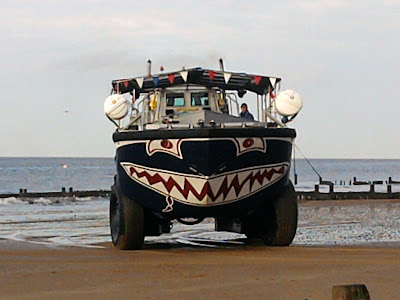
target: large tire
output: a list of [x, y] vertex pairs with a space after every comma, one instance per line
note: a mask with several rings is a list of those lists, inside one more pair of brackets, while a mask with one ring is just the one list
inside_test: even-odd
[[143, 248], [144, 238], [144, 211], [142, 206], [135, 201], [130, 199], [121, 193], [114, 184], [110, 197], [110, 225], [112, 241], [115, 247], [121, 250], [137, 250]]
[[274, 223], [272, 228], [263, 234], [262, 238], [265, 244], [273, 246], [289, 246], [292, 242], [295, 236], [297, 228], [298, 218], [298, 209], [297, 196], [293, 185], [289, 180], [289, 185], [285, 189], [276, 199], [273, 204], [273, 215]]
[[289, 180], [289, 183], [281, 192], [274, 201], [258, 209], [243, 221], [243, 231], [249, 239], [260, 238], [266, 245], [275, 246], [286, 246], [290, 245], [294, 238], [297, 228], [298, 213], [297, 196], [292, 184]]

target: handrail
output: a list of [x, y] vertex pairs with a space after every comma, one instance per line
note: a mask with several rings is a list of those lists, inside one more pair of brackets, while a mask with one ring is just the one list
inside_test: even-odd
[[139, 114], [133, 118], [128, 124], [128, 125], [124, 127], [128, 128], [132, 125], [137, 121], [140, 119], [141, 121], [141, 116], [143, 115]]
[[229, 104], [230, 114], [233, 115], [233, 108], [232, 101], [236, 106], [236, 113], [238, 116], [239, 112], [239, 104], [237, 99], [237, 95], [234, 93], [226, 93], [226, 97], [229, 101]]
[[[143, 126], [143, 116], [145, 112], [143, 108], [144, 105], [146, 100], [148, 100], [153, 93], [148, 93], [147, 95], [140, 100], [132, 104], [132, 108], [130, 117], [131, 119], [127, 126], [123, 126], [126, 128], [127, 128], [134, 124], [135, 122], [139, 121], [141, 122], [137, 125], [139, 126]], [[138, 114], [134, 116], [133, 113], [135, 112]]]
[[[118, 127], [127, 129], [133, 125], [137, 125], [139, 128], [143, 128], [145, 124], [154, 122], [155, 115], [150, 109], [149, 105], [151, 97], [155, 95], [156, 91], [145, 94], [143, 98], [137, 101], [131, 105], [130, 116], [129, 122], [124, 126], [119, 125]], [[268, 100], [268, 94], [264, 94], [262, 95], [257, 95], [257, 115], [260, 122], [267, 123], [268, 119], [275, 123], [281, 127], [286, 128], [285, 122], [280, 120], [276, 115], [276, 111], [273, 110], [273, 99]], [[228, 113], [233, 116], [238, 116], [240, 111], [238, 99], [238, 95], [234, 92], [225, 93], [225, 102], [228, 106]], [[117, 125], [114, 121], [113, 123]]]

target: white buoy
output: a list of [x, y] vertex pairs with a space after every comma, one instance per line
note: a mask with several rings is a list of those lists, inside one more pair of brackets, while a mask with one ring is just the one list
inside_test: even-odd
[[275, 108], [278, 113], [283, 116], [292, 116], [296, 114], [300, 111], [303, 106], [303, 102], [299, 94], [296, 92], [292, 90], [285, 90], [280, 92], [279, 92], [274, 101], [275, 105]]
[[121, 95], [117, 94], [114, 94], [106, 98], [104, 105], [104, 111], [107, 115], [110, 118], [114, 120], [119, 120], [125, 117], [128, 113], [130, 104], [127, 99]]

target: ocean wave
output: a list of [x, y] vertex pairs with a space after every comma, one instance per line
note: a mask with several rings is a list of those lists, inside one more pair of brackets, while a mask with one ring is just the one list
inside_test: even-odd
[[30, 205], [34, 206], [41, 205], [39, 206], [64, 205], [76, 205], [80, 203], [87, 203], [93, 201], [108, 201], [108, 198], [104, 197], [62, 197], [46, 198], [42, 197], [38, 198], [24, 198], [9, 197], [5, 198], [0, 198], [0, 206], [17, 205]]
[[12, 205], [19, 204], [23, 204], [25, 203], [21, 200], [17, 198], [13, 197], [7, 197], [9, 198], [4, 198], [0, 199], [0, 205]]
[[41, 198], [33, 200], [32, 204], [50, 205], [54, 204], [53, 203], [50, 199], [42, 198], [41, 196]]
[[96, 199], [98, 199], [98, 197], [75, 197], [75, 201], [90, 201]]
[[10, 197], [6, 198], [0, 199], [0, 205], [5, 205], [3, 206], [10, 205], [51, 205], [55, 203], [56, 202], [49, 199], [41, 197], [40, 198], [22, 199], [14, 197]]

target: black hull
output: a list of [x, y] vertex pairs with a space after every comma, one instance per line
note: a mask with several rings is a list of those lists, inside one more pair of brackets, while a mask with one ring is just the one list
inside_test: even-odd
[[245, 216], [259, 207], [269, 203], [288, 185], [292, 146], [292, 142], [296, 135], [295, 130], [284, 128], [206, 128], [202, 129], [115, 132], [113, 138], [118, 147], [116, 153], [117, 174], [116, 183], [121, 192], [130, 198], [138, 202], [144, 207], [160, 217], [171, 219], [186, 217], [202, 217]]

